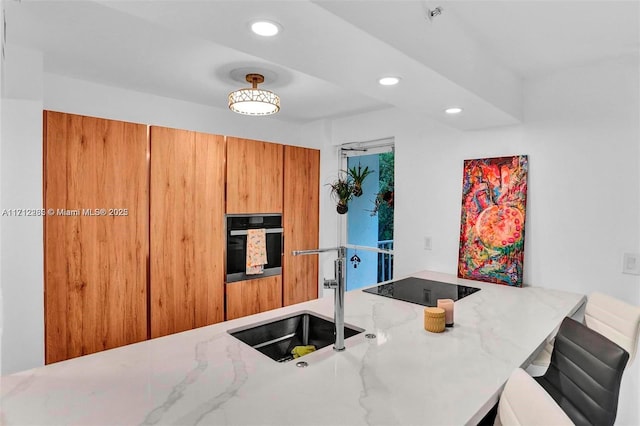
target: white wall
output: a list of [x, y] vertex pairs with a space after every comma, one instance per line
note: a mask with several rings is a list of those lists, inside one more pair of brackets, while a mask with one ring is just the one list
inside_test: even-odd
[[[0, 59], [0, 142], [2, 138], [2, 107], [4, 95], [5, 73], [5, 66], [4, 55]], [[4, 315], [3, 311], [2, 290], [2, 282], [1, 265], [0, 268], [0, 374], [2, 371], [2, 347], [3, 325], [3, 321]], [[4, 49], [5, 41], [5, 19], [4, 0], [0, 0], [0, 49]], [[0, 143], [0, 178], [2, 171], [1, 163], [2, 161], [2, 144]], [[2, 258], [1, 251], [2, 232], [1, 229], [2, 227], [0, 222], [0, 259]], [[0, 187], [0, 204], [1, 202], [2, 192]]]
[[[6, 44], [5, 84], [2, 100], [0, 160], [0, 209], [42, 209], [42, 55], [38, 52]], [[3, 321], [1, 345], [2, 361], [2, 372], [15, 371], [42, 364], [44, 359], [43, 300], [43, 277], [44, 271], [42, 241], [42, 218], [37, 216], [17, 216], [7, 213], [0, 217], [2, 229], [0, 244], [0, 275], [2, 283]]]
[[[386, 110], [334, 121], [326, 150], [331, 153], [336, 145], [344, 142], [394, 136], [396, 141], [395, 246], [395, 272], [399, 277], [424, 268], [456, 274], [461, 201], [462, 167], [464, 159], [520, 154], [528, 154], [530, 164], [525, 253], [525, 284], [558, 289], [586, 294], [598, 290], [640, 306], [640, 277], [621, 273], [623, 252], [640, 252], [640, 190], [639, 67], [636, 59], [620, 58], [605, 63], [566, 70], [525, 84], [524, 125], [473, 132], [456, 131], [402, 111]], [[640, 424], [640, 414], [637, 408], [639, 375], [637, 364], [625, 374], [620, 403], [619, 424]], [[426, 252], [422, 247], [424, 236], [431, 236], [433, 249]], [[322, 231], [335, 226], [335, 221], [322, 222]], [[335, 172], [335, 167], [322, 170], [325, 176]]]
[[[43, 219], [38, 216], [16, 216], [3, 214], [0, 221], [2, 227], [0, 267], [2, 279], [3, 323], [2, 346], [2, 373], [16, 371], [44, 364], [44, 312], [43, 277], [44, 273], [43, 250]], [[4, 99], [2, 111], [1, 186], [0, 210], [11, 209], [41, 209], [43, 205], [42, 194], [42, 103], [36, 101]], [[40, 158], [40, 162], [32, 160]]]

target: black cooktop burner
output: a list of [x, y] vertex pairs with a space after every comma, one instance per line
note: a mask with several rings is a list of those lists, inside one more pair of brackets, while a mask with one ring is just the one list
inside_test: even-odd
[[413, 277], [407, 278], [363, 290], [365, 292], [418, 304], [425, 306], [437, 306], [437, 299], [451, 299], [455, 301], [481, 290], [478, 288], [441, 282], [434, 281]]

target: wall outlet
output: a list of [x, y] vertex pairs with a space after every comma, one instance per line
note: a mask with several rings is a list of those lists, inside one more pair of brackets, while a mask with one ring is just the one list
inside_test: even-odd
[[424, 250], [432, 250], [432, 241], [431, 237], [427, 236], [425, 236], [424, 239]]
[[640, 254], [636, 253], [624, 253], [623, 258], [623, 268], [622, 272], [626, 274], [640, 275]]

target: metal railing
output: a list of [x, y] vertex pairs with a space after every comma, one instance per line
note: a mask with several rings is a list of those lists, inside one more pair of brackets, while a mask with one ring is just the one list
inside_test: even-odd
[[[386, 281], [392, 279], [393, 275], [393, 254], [385, 253], [378, 253], [378, 282]], [[385, 240], [381, 241], [378, 241], [377, 245], [378, 249], [393, 250], [393, 240]]]

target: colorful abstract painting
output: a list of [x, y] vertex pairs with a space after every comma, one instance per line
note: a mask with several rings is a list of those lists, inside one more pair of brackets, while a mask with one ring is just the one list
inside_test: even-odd
[[463, 174], [462, 208], [458, 270], [458, 277], [513, 286], [522, 287], [523, 272], [525, 220], [527, 185], [528, 159], [526, 155], [470, 160], [465, 160]]

